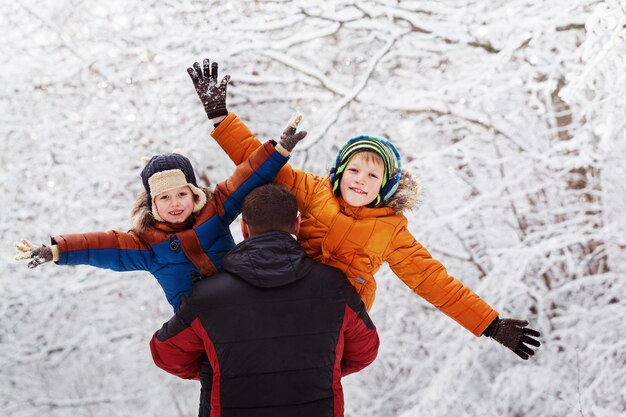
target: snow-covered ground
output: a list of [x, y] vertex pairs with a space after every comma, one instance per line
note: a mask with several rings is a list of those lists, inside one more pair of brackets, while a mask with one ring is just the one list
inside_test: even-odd
[[[172, 313], [153, 277], [146, 273], [119, 273], [86, 267], [61, 267], [48, 264], [32, 271], [14, 260], [13, 242], [23, 238], [46, 244], [51, 234], [130, 228], [129, 212], [140, 185], [141, 157], [176, 149], [190, 157], [203, 184], [220, 182], [234, 166], [210, 138], [209, 124], [185, 68], [206, 57], [219, 62], [222, 74], [232, 74], [228, 105], [262, 138], [277, 137], [295, 108], [305, 115], [301, 126], [310, 133], [292, 157], [292, 165], [323, 175], [341, 142], [361, 134], [384, 136], [398, 144], [406, 166], [421, 177], [425, 191], [421, 208], [407, 214], [412, 234], [455, 275], [507, 317], [525, 318], [542, 333], [542, 346], [535, 357], [525, 362], [490, 339], [476, 338], [409, 291], [386, 267], [378, 273], [379, 292], [371, 314], [383, 339], [379, 359], [365, 371], [344, 379], [347, 416], [432, 416], [615, 417], [626, 414], [626, 188], [624, 184], [626, 153], [626, 8], [620, 0], [366, 1], [133, 1], [19, 0], [5, 3], [0, 20], [3, 36], [0, 46], [0, 191], [5, 205], [0, 213], [0, 408], [5, 416], [192, 416], [198, 408], [199, 383], [177, 379], [153, 366], [148, 346], [151, 335]], [[232, 232], [240, 240], [237, 223]]]

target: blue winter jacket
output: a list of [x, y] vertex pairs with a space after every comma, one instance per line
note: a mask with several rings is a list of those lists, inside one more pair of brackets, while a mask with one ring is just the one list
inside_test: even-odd
[[112, 231], [52, 236], [52, 243], [58, 245], [59, 253], [58, 265], [88, 265], [120, 271], [144, 270], [150, 272], [158, 281], [175, 313], [179, 309], [182, 297], [188, 297], [193, 280], [210, 276], [222, 271], [221, 265], [222, 257], [236, 245], [228, 227], [241, 212], [243, 200], [250, 190], [260, 185], [271, 182], [288, 159], [275, 149], [275, 142], [268, 141], [237, 167], [232, 176], [215, 187], [206, 204], [184, 228], [166, 222], [156, 222], [142, 230], [136, 227], [127, 232]]

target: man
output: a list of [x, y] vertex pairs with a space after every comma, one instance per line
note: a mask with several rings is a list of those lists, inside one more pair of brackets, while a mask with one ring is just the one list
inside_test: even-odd
[[242, 231], [245, 240], [222, 259], [224, 272], [198, 282], [193, 289], [189, 299], [179, 312], [154, 335], [150, 344], [154, 362], [164, 370], [185, 379], [200, 379], [202, 355], [206, 354], [213, 370], [211, 391], [203, 394], [210, 397], [211, 417], [343, 416], [343, 397], [340, 379], [369, 365], [376, 357], [379, 344], [378, 335], [358, 295], [343, 273], [336, 269], [312, 261], [298, 244], [294, 236], [299, 232], [300, 221], [294, 196], [285, 187], [270, 184], [252, 190], [244, 201], [242, 212]]

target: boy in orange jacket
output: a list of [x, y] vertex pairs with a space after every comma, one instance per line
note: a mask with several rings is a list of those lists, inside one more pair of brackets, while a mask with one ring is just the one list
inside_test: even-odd
[[[432, 258], [430, 254], [408, 231], [408, 222], [402, 212], [416, 204], [419, 197], [420, 187], [418, 181], [402, 168], [400, 155], [391, 142], [374, 137], [360, 136], [348, 140], [340, 149], [329, 175], [321, 177], [285, 165], [278, 174], [274, 182], [284, 185], [295, 194], [302, 220], [298, 241], [314, 260], [336, 267], [346, 274], [369, 310], [373, 304], [376, 288], [374, 274], [384, 262], [388, 263], [394, 273], [413, 291], [477, 336], [490, 336], [525, 360], [535, 353], [531, 346], [537, 347], [541, 345], [534, 337], [540, 336], [539, 332], [527, 327], [526, 321], [498, 317], [498, 313], [477, 295], [449, 274], [441, 263]], [[214, 62], [209, 68], [209, 60], [205, 59], [202, 67], [196, 62], [188, 71], [207, 114], [217, 128], [211, 134], [236, 165], [262, 144], [235, 114], [226, 112], [226, 93], [230, 77], [226, 75], [220, 83], [215, 79], [208, 81], [213, 73], [216, 77], [218, 64]], [[280, 144], [290, 151], [307, 132], [296, 132], [297, 121], [292, 121], [281, 137]], [[217, 107], [227, 114], [219, 117], [211, 117]]]

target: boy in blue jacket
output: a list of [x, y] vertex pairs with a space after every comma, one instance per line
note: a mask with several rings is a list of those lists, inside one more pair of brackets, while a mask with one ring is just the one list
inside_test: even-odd
[[[232, 176], [217, 185], [213, 191], [198, 186], [191, 163], [185, 156], [174, 153], [153, 156], [140, 174], [145, 190], [138, 195], [132, 212], [133, 226], [129, 232], [115, 231], [97, 232], [52, 236], [52, 246], [35, 246], [27, 240], [15, 244], [19, 252], [15, 259], [29, 261], [28, 268], [34, 268], [45, 262], [54, 261], [59, 265], [88, 265], [120, 271], [143, 270], [150, 272], [158, 281], [175, 313], [188, 295], [195, 280], [211, 276], [222, 270], [221, 263], [223, 256], [236, 245], [228, 227], [240, 213], [243, 200], [250, 190], [260, 185], [271, 182], [288, 159], [290, 152], [273, 141], [268, 141], [237, 167]], [[211, 75], [211, 69], [207, 67], [201, 75], [208, 85], [217, 82], [217, 68]], [[215, 117], [225, 113], [226, 109], [212, 109]]]

